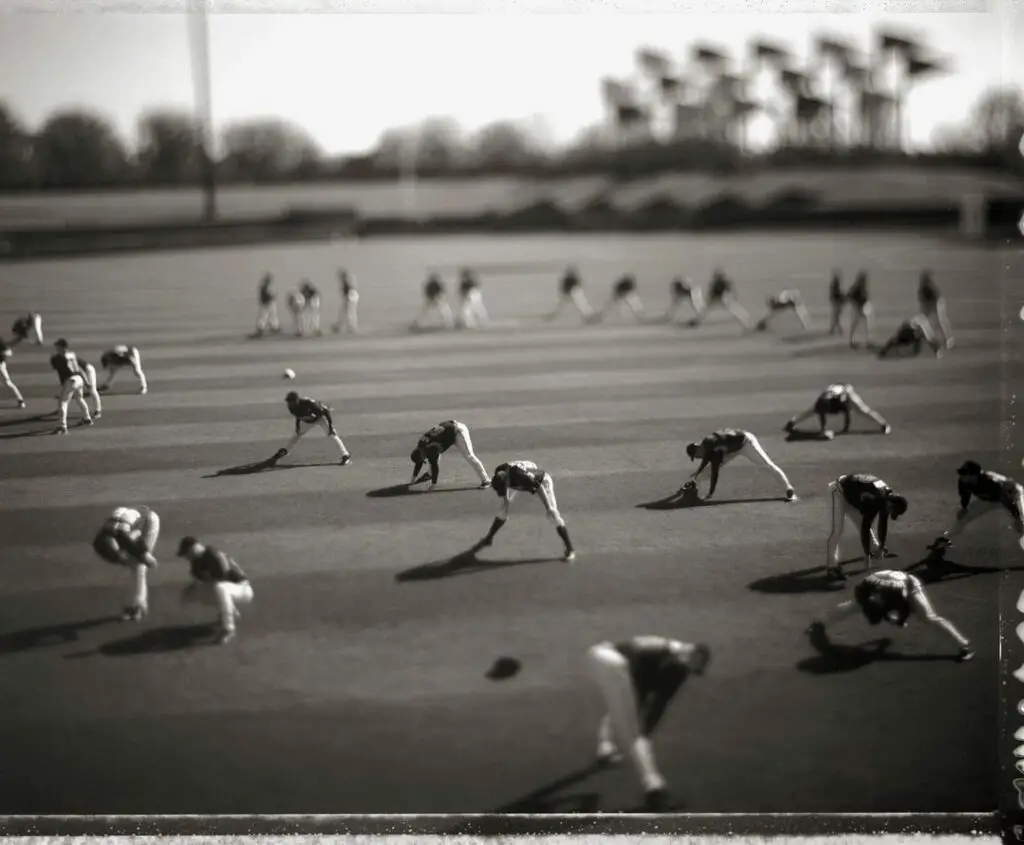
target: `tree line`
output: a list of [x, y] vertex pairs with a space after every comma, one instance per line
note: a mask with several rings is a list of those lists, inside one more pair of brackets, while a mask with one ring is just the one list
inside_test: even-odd
[[[833, 151], [783, 147], [753, 158], [725, 141], [687, 140], [615, 146], [598, 126], [584, 131], [571, 143], [558, 148], [546, 142], [527, 124], [504, 120], [467, 134], [453, 118], [436, 117], [411, 126], [385, 130], [370, 153], [348, 156], [328, 156], [303, 128], [279, 119], [255, 119], [228, 125], [218, 135], [213, 164], [218, 182], [225, 184], [263, 184], [339, 179], [359, 180], [392, 179], [414, 172], [419, 178], [517, 174], [545, 176], [603, 173], [625, 178], [675, 170], [734, 172], [748, 166], [873, 162], [905, 159], [899, 154], [861, 150]], [[205, 158], [200, 128], [190, 113], [167, 110], [148, 113], [139, 118], [136, 143], [127, 142], [103, 115], [83, 108], [62, 110], [49, 116], [36, 131], [30, 131], [9, 107], [0, 102], [0, 191], [62, 190], [123, 187], [166, 187], [196, 185], [201, 180]], [[936, 152], [922, 158], [930, 163], [969, 163], [1023, 172], [1024, 159], [1019, 148], [1024, 129], [1024, 91], [1007, 87], [984, 92], [963, 125], [941, 127], [936, 136]]]

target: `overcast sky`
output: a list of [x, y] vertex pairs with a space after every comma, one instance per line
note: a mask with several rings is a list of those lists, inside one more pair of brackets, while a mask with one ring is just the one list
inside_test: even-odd
[[[394, 0], [248, 0], [219, 0], [221, 13], [210, 17], [214, 121], [218, 125], [245, 117], [278, 116], [300, 124], [331, 154], [369, 149], [384, 129], [434, 115], [451, 115], [471, 129], [501, 118], [531, 118], [561, 142], [602, 118], [599, 78], [633, 72], [635, 48], [650, 45], [682, 58], [695, 40], [717, 43], [739, 59], [749, 38], [760, 34], [785, 43], [798, 56], [808, 53], [814, 33], [826, 32], [845, 37], [864, 50], [871, 46], [870, 34], [880, 23], [909, 31], [956, 65], [955, 73], [921, 82], [907, 104], [912, 144], [926, 146], [936, 125], [961, 121], [982, 89], [995, 84], [1024, 85], [1024, 0], [929, 0], [867, 3], [863, 0], [674, 2], [641, 0], [632, 3], [469, 0], [398, 2]], [[56, 108], [83, 105], [107, 114], [127, 140], [134, 142], [137, 115], [151, 107], [193, 107], [193, 93], [185, 0], [42, 2], [38, 0], [0, 0], [0, 31], [0, 95], [32, 129]], [[367, 7], [379, 12], [415, 9], [414, 13], [366, 14]], [[830, 14], [804, 14], [807, 8], [837, 10]]]

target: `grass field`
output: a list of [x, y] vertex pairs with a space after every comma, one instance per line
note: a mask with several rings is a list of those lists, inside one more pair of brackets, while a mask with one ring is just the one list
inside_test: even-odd
[[[758, 207], [795, 188], [814, 197], [823, 207], [878, 205], [927, 206], [957, 204], [964, 195], [978, 193], [990, 196], [1020, 196], [1022, 185], [1012, 175], [982, 170], [887, 166], [846, 169], [781, 169], [727, 177], [698, 173], [666, 174], [619, 184], [601, 175], [545, 181], [511, 178], [490, 178], [459, 181], [426, 179], [413, 186], [396, 182], [315, 184], [262, 187], [230, 186], [219, 189], [219, 212], [225, 219], [275, 216], [292, 208], [306, 209], [352, 207], [365, 217], [473, 215], [488, 212], [511, 212], [548, 199], [571, 213], [601, 196], [628, 212], [660, 196], [695, 208], [728, 193], [740, 196], [749, 204]], [[199, 219], [204, 204], [200, 190], [184, 190], [0, 196], [0, 230], [63, 224], [125, 223], [164, 219]]]
[[[852, 620], [834, 632], [844, 649], [818, 656], [801, 634], [809, 621], [851, 592], [828, 589], [821, 573], [829, 524], [827, 483], [842, 472], [873, 471], [910, 498], [911, 509], [889, 532], [899, 567], [917, 563], [956, 507], [955, 468], [967, 457], [1019, 475], [1019, 460], [1006, 450], [1005, 401], [1021, 357], [1003, 330], [1007, 295], [1024, 277], [1022, 256], [911, 237], [450, 238], [199, 252], [7, 266], [0, 277], [0, 326], [32, 307], [44, 311], [48, 341], [62, 335], [89, 360], [116, 342], [139, 344], [152, 388], [140, 397], [124, 375], [96, 427], [50, 438], [55, 379], [42, 348], [20, 346], [10, 366], [30, 405], [19, 413], [5, 394], [0, 419], [0, 699], [0, 813], [343, 813], [620, 811], [638, 807], [642, 795], [630, 769], [591, 769], [600, 705], [582, 659], [593, 642], [651, 632], [710, 642], [716, 658], [709, 675], [686, 685], [656, 738], [656, 752], [679, 807], [693, 812], [986, 811], [997, 806], [1000, 584], [1011, 577], [991, 570], [1021, 559], [1012, 535], [994, 518], [966, 535], [952, 556], [963, 571], [930, 587], [933, 603], [975, 643], [977, 660], [958, 665], [954, 645], [923, 624], [883, 631]], [[540, 323], [555, 298], [556, 274], [486, 267], [576, 261], [596, 301], [619, 272], [632, 268], [651, 312], [666, 307], [670, 275], [684, 271], [701, 280], [721, 262], [756, 317], [767, 294], [797, 285], [822, 323], [830, 268], [871, 270], [882, 336], [913, 311], [916, 273], [930, 264], [948, 298], [959, 346], [947, 357], [883, 362], [781, 319], [770, 334], [744, 336], [722, 315], [698, 330], [666, 325]], [[386, 495], [409, 475], [408, 453], [423, 430], [452, 416], [467, 423], [486, 466], [525, 457], [549, 470], [580, 557], [572, 566], [559, 561], [560, 543], [537, 502], [519, 497], [508, 525], [476, 566], [445, 576], [442, 564], [483, 536], [499, 504], [457, 456], [445, 456], [438, 492]], [[332, 272], [342, 264], [361, 279], [363, 337], [249, 340], [258, 274], [272, 268], [284, 287], [306, 275], [323, 285], [328, 323], [338, 306]], [[173, 551], [187, 532], [223, 548], [252, 576], [256, 597], [230, 647], [209, 647], [211, 617], [178, 603], [188, 573]], [[770, 472], [737, 462], [723, 471], [716, 507], [645, 509], [677, 489], [690, 469], [682, 445], [722, 426], [749, 428], [788, 473], [802, 499], [788, 505]], [[112, 620], [130, 595], [127, 574], [96, 559], [89, 544], [102, 519], [120, 503], [151, 505], [163, 521], [149, 618], [137, 626]], [[495, 328], [475, 333], [409, 335], [402, 329], [418, 309], [425, 267], [478, 264]], [[834, 380], [849, 380], [895, 427], [888, 438], [862, 431], [828, 442], [786, 442], [781, 425]], [[325, 438], [310, 434], [276, 471], [230, 476], [215, 473], [269, 456], [291, 433], [280, 372], [287, 365], [298, 371], [297, 390], [330, 401], [355, 463], [340, 469]], [[517, 678], [494, 684], [483, 673], [502, 654], [524, 662]], [[876, 660], [855, 647], [887, 635], [894, 644]], [[856, 533], [848, 529], [844, 558], [856, 556]]]

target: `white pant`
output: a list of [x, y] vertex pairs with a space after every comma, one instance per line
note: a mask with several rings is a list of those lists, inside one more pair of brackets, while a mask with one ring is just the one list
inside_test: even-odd
[[[972, 498], [966, 511], [958, 509], [951, 527], [945, 532], [946, 536], [952, 537], [959, 535], [968, 524], [991, 512], [1005, 509], [1002, 504], [982, 501], [976, 498]], [[1024, 520], [1024, 486], [1018, 484], [1016, 488], [1015, 499], [1019, 514]], [[1013, 522], [1013, 527], [1019, 538], [1022, 549], [1024, 549], [1024, 522], [1018, 521]]]
[[455, 421], [456, 441], [456, 445], [464, 458], [476, 472], [482, 483], [488, 482], [490, 479], [486, 469], [474, 453], [471, 437], [467, 426], [461, 422]]
[[98, 382], [96, 368], [91, 364], [87, 364], [84, 369], [84, 382], [86, 391], [93, 400], [93, 415], [99, 417], [102, 413], [102, 403], [98, 389]]
[[[553, 482], [550, 475], [545, 475], [536, 494], [541, 500], [549, 519], [555, 526], [560, 528], [566, 525], [558, 510], [554, 490]], [[515, 497], [517, 491], [509, 489], [507, 495], [503, 500], [499, 516], [503, 521], [509, 518], [511, 502]]]
[[948, 348], [952, 342], [952, 328], [948, 316], [944, 298], [940, 297], [937, 302], [922, 307], [922, 315], [928, 322], [934, 334], [936, 327], [941, 335], [941, 344]]
[[261, 332], [269, 328], [276, 331], [280, 328], [276, 300], [269, 303], [260, 305], [256, 327], [257, 331]]
[[579, 313], [582, 317], [587, 318], [592, 317], [593, 311], [585, 294], [581, 287], [576, 287], [569, 293], [561, 296], [553, 312], [549, 315], [548, 319], [553, 320], [559, 315], [565, 306], [572, 305]]
[[342, 331], [348, 331], [354, 333], [358, 332], [358, 314], [359, 292], [352, 290], [347, 296], [342, 293], [342, 299], [337, 330]]
[[0, 359], [0, 380], [13, 394], [18, 403], [25, 402], [22, 395], [10, 377], [5, 360]]
[[301, 327], [301, 331], [308, 334], [319, 334], [321, 330], [320, 323], [320, 313], [321, 301], [319, 296], [314, 296], [307, 300], [302, 314]]
[[251, 604], [255, 596], [250, 582], [246, 581], [240, 583], [226, 582], [209, 582], [193, 581], [182, 594], [182, 603], [194, 603], [218, 608], [221, 628], [226, 632], [235, 631], [236, 619], [240, 615], [235, 607], [240, 604]]
[[349, 453], [340, 437], [336, 433], [332, 433], [325, 417], [321, 419], [314, 423], [299, 422], [299, 428], [298, 433], [293, 434], [284, 448], [289, 452], [297, 444], [302, 437], [315, 427], [320, 427], [327, 435], [338, 447], [342, 455]]
[[473, 328], [487, 324], [489, 320], [488, 314], [484, 305], [481, 291], [473, 288], [462, 300], [459, 316], [460, 323], [467, 328]]
[[[968, 646], [969, 642], [950, 621], [938, 615], [931, 604], [919, 580], [912, 576], [910, 591], [908, 596], [913, 608], [913, 612], [920, 616], [925, 621], [941, 630], [956, 642], [958, 646], [962, 648]], [[824, 620], [826, 624], [833, 624], [847, 617], [858, 614], [863, 612], [859, 604], [853, 599], [839, 604], [834, 611]]]
[[729, 312], [732, 316], [746, 328], [750, 328], [752, 324], [750, 315], [737, 299], [730, 294], [727, 294], [718, 299], [703, 303], [703, 307], [698, 312], [693, 319], [693, 322], [698, 323], [704, 319], [712, 307], [719, 305]]
[[[142, 519], [138, 526], [146, 551], [155, 556], [155, 552], [161, 525], [159, 517], [155, 512], [148, 508], [140, 508]], [[143, 564], [134, 564], [134, 590], [132, 606], [144, 608], [148, 609], [148, 567]]]
[[628, 311], [634, 318], [639, 320], [643, 317], [644, 311], [642, 302], [638, 294], [635, 291], [620, 297], [614, 294], [602, 311], [600, 316], [602, 317], [617, 306], [620, 314], [625, 315]]
[[85, 420], [91, 419], [90, 412], [83, 396], [83, 392], [85, 384], [83, 377], [79, 375], [73, 375], [61, 385], [61, 392], [59, 398], [59, 412], [60, 418], [59, 423], [62, 428], [67, 428], [67, 414], [69, 402], [73, 399], [81, 410], [82, 415]]
[[601, 722], [598, 739], [598, 756], [606, 756], [619, 750], [629, 756], [646, 791], [664, 788], [665, 782], [657, 767], [650, 740], [642, 735], [641, 719], [637, 697], [630, 674], [628, 660], [610, 643], [600, 643], [589, 650], [587, 656], [590, 672], [601, 693], [607, 712]]
[[[827, 548], [827, 567], [832, 568], [839, 567], [839, 545], [847, 517], [856, 525], [858, 532], [861, 526], [859, 513], [849, 507], [837, 480], [833, 480], [829, 485], [831, 493], [830, 501], [831, 521], [831, 528]], [[879, 550], [880, 546], [876, 533], [872, 527], [871, 533], [871, 550]], [[865, 568], [870, 568], [870, 557], [865, 560]]]
[[[754, 435], [748, 433], [746, 442], [740, 450], [724, 457], [720, 469], [741, 455], [756, 465], [762, 465], [773, 471], [782, 481], [788, 491], [792, 486], [782, 469], [772, 461]], [[704, 473], [709, 471], [710, 465], [709, 463], [701, 472], [694, 476], [694, 480], [698, 481]]]
[[[130, 366], [140, 385], [140, 393], [144, 394], [148, 392], [148, 385], [146, 377], [141, 365], [141, 354], [137, 348], [133, 348], [130, 353]], [[124, 365], [116, 363], [109, 366], [108, 370], [108, 374], [104, 384], [104, 389], [109, 389], [113, 384], [119, 372]]]
[[852, 345], [855, 341], [855, 334], [862, 321], [864, 323], [865, 331], [865, 342], [871, 343], [874, 323], [874, 309], [870, 301], [861, 306], [856, 303], [850, 303], [850, 307], [853, 312], [853, 316], [849, 330], [849, 341]]
[[454, 317], [449, 303], [444, 299], [433, 300], [426, 302], [423, 309], [414, 321], [414, 325], [421, 326], [423, 322], [432, 312], [436, 311], [440, 316], [444, 327], [451, 328], [454, 326]]

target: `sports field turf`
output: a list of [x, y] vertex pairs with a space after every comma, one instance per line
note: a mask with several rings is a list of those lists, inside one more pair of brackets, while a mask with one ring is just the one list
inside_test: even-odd
[[[712, 644], [710, 674], [685, 686], [657, 734], [655, 752], [679, 807], [695, 812], [980, 811], [996, 807], [999, 575], [983, 569], [1022, 560], [1002, 517], [977, 524], [949, 555], [965, 569], [929, 589], [933, 601], [974, 643], [977, 659], [958, 665], [953, 644], [925, 624], [874, 630], [858, 619], [834, 630], [835, 641], [851, 647], [891, 635], [893, 645], [877, 660], [851, 648], [820, 657], [802, 634], [809, 621], [852, 592], [827, 588], [822, 573], [829, 522], [828, 482], [843, 472], [874, 472], [910, 498], [910, 511], [889, 530], [894, 567], [913, 565], [956, 507], [955, 469], [966, 457], [1019, 476], [1002, 424], [1008, 349], [1000, 322], [1007, 291], [1024, 277], [1019, 255], [907, 236], [635, 237], [401, 240], [198, 252], [5, 266], [0, 271], [0, 326], [33, 307], [44, 312], [47, 346], [19, 346], [9, 368], [30, 403], [27, 412], [0, 396], [0, 698], [0, 813], [357, 813], [620, 810], [638, 807], [642, 795], [631, 768], [590, 771], [601, 704], [583, 661], [589, 644], [652, 632]], [[915, 310], [916, 273], [928, 264], [948, 299], [959, 346], [948, 356], [884, 362], [817, 334], [805, 338], [791, 314], [781, 316], [771, 332], [747, 336], [723, 313], [699, 329], [618, 321], [587, 328], [569, 316], [547, 326], [537, 318], [555, 303], [557, 271], [480, 272], [495, 328], [474, 333], [408, 335], [427, 265], [563, 264], [577, 262], [593, 302], [603, 301], [616, 274], [633, 269], [649, 311], [665, 309], [670, 276], [683, 271], [702, 281], [721, 263], [756, 319], [768, 294], [799, 286], [821, 325], [830, 268], [871, 270], [881, 338]], [[536, 500], [517, 496], [509, 524], [473, 567], [434, 570], [483, 536], [499, 504], [454, 451], [443, 458], [440, 490], [388, 496], [411, 472], [408, 455], [423, 430], [450, 417], [467, 422], [485, 466], [525, 457], [549, 471], [580, 557], [571, 565], [558, 560], [562, 545]], [[51, 438], [56, 377], [48, 367], [49, 342], [60, 336], [88, 360], [118, 342], [140, 345], [151, 393], [139, 397], [125, 372], [96, 426]], [[359, 277], [365, 336], [249, 340], [259, 273], [276, 271], [281, 293], [307, 275], [323, 289], [325, 324], [337, 313], [335, 269], [343, 264]], [[188, 571], [173, 553], [185, 533], [232, 553], [253, 579], [256, 603], [244, 609], [235, 644], [212, 647], [211, 612], [179, 604]], [[95, 558], [89, 543], [102, 520], [120, 504], [150, 504], [163, 518], [148, 618], [138, 626], [113, 620], [130, 595], [128, 574]], [[691, 469], [683, 444], [724, 425], [750, 429], [789, 475], [802, 500], [788, 505], [773, 474], [740, 460], [723, 471], [714, 507], [644, 508], [677, 490]], [[895, 427], [887, 438], [862, 421], [834, 442], [786, 442], [781, 425], [835, 380], [849, 380]], [[269, 456], [292, 431], [282, 397], [289, 387], [330, 402], [355, 463], [341, 469], [329, 441], [315, 430], [273, 472], [215, 475]], [[496, 684], [483, 675], [502, 654], [522, 660], [519, 676]], [[843, 558], [857, 556], [856, 530], [847, 527]]]

